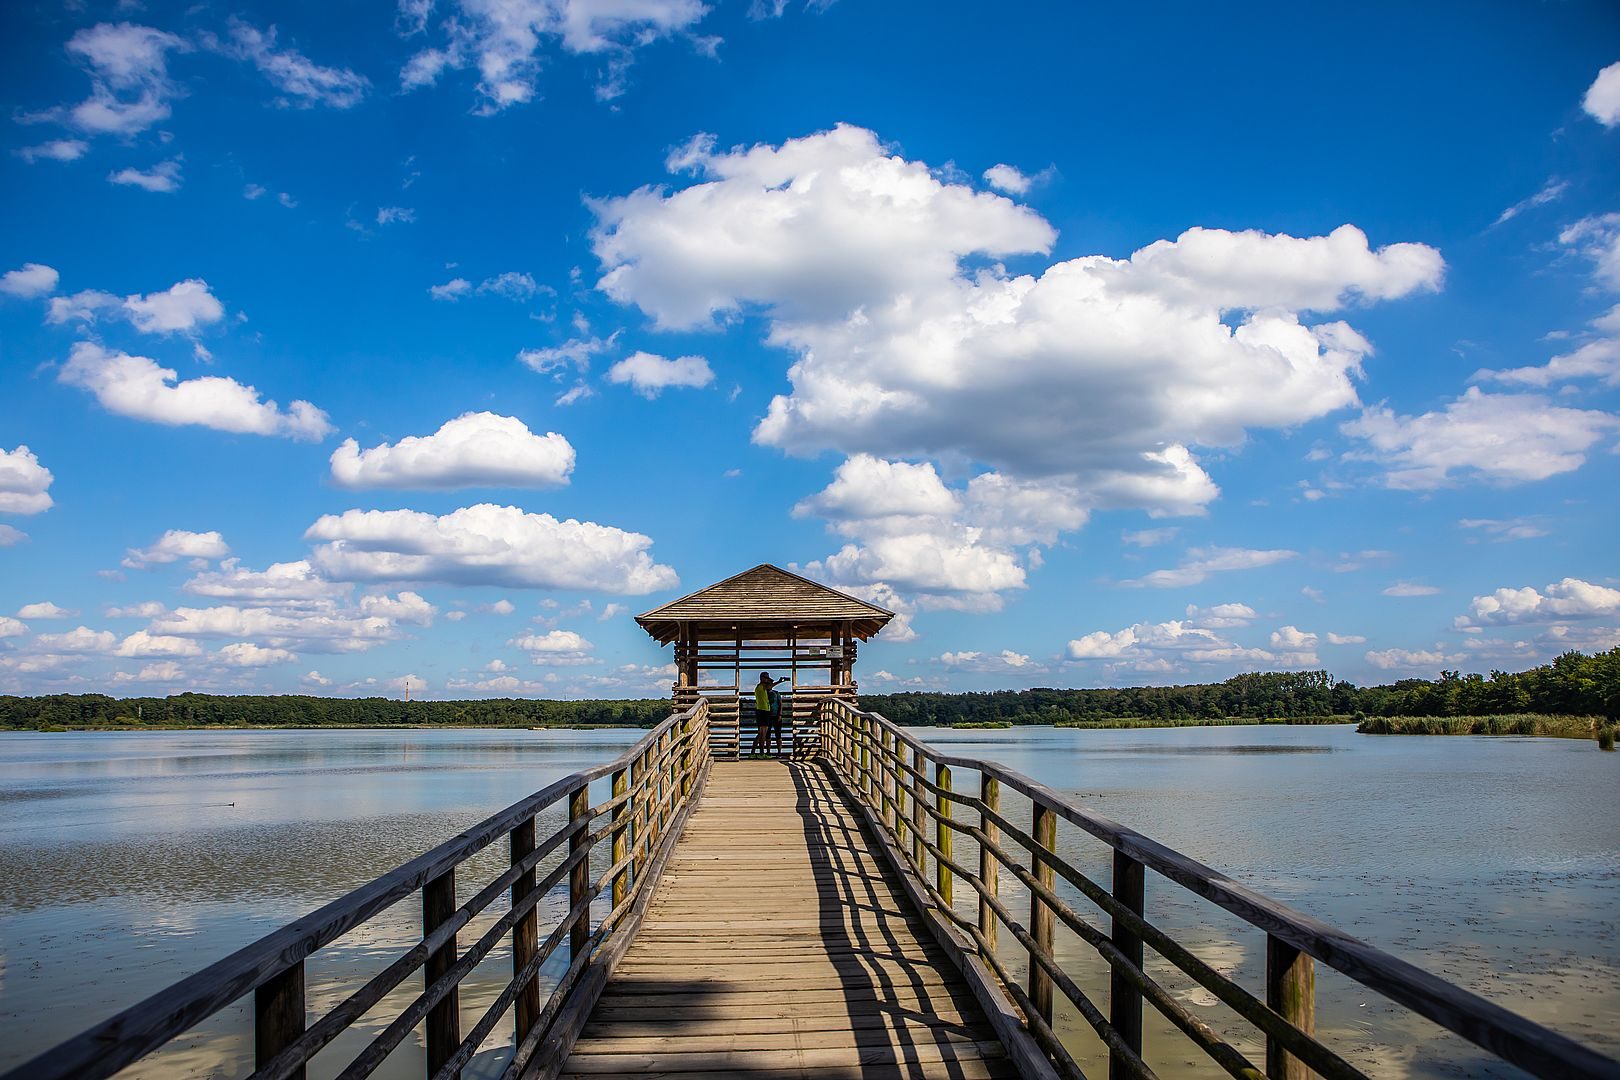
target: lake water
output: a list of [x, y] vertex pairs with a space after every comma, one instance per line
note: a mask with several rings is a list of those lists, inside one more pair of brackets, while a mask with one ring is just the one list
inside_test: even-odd
[[[1252, 886], [1612, 1055], [1620, 1051], [1620, 757], [1571, 740], [1356, 736], [1350, 727], [1254, 727], [1128, 730], [916, 731], [927, 742], [1003, 762]], [[553, 732], [460, 730], [12, 734], [0, 736], [0, 1070], [10, 1066], [396, 865], [555, 779], [619, 753], [640, 731]], [[1319, 966], [1319, 1026], [1355, 1064], [1379, 1076], [1515, 1075]], [[1148, 914], [1254, 990], [1261, 986], [1264, 936], [1150, 874]], [[412, 935], [416, 906], [407, 902], [396, 915], [318, 955], [310, 970], [312, 1006], [334, 1003], [357, 971], [375, 971]], [[243, 1008], [228, 1010], [133, 1075], [210, 1077], [241, 1074], [251, 1054]], [[1178, 1035], [1149, 1026], [1150, 1059], [1165, 1077], [1202, 1072]], [[1255, 1055], [1261, 1052], [1201, 989], [1162, 973], [1179, 996]], [[1106, 883], [1107, 849], [1065, 830], [1063, 852]], [[1083, 988], [1105, 998], [1102, 965], [1059, 936]], [[1091, 1074], [1100, 1059], [1081, 1022], [1060, 1013], [1060, 1029]], [[500, 954], [488, 979], [462, 994], [468, 1017], [499, 988]], [[420, 1075], [407, 1044], [382, 1075]], [[499, 1053], [482, 1058], [469, 1077], [499, 1068]]]

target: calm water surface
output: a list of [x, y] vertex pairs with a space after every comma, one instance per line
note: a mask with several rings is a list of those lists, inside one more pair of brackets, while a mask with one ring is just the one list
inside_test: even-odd
[[[1107, 730], [919, 731], [919, 736], [965, 755], [993, 757], [1263, 891], [1612, 1054], [1620, 1054], [1614, 1019], [1620, 1002], [1620, 756], [1567, 740], [1355, 736], [1353, 729], [1270, 727]], [[421, 852], [554, 779], [622, 752], [641, 732], [422, 731], [3, 735], [0, 746], [0, 1069], [13, 1064]], [[1382, 1076], [1514, 1075], [1330, 972], [1319, 972], [1320, 1027], [1357, 1065]], [[1260, 988], [1264, 937], [1150, 874], [1149, 917], [1184, 936], [1216, 967]], [[412, 904], [317, 955], [310, 969], [312, 1007], [327, 1007], [388, 961], [416, 930]], [[250, 1072], [246, 1019], [240, 1006], [219, 1016], [134, 1075], [213, 1077]], [[1204, 990], [1162, 971], [1166, 984], [1249, 1053], [1262, 1051]], [[1149, 1027], [1150, 1058], [1166, 1077], [1203, 1072], [1177, 1034]], [[496, 951], [461, 998], [468, 1026], [503, 983], [510, 955]], [[1107, 883], [1107, 849], [1066, 830], [1060, 840], [1066, 855]], [[1106, 975], [1076, 941], [1058, 940], [1084, 988], [1105, 998]], [[1090, 1073], [1101, 1059], [1077, 1017], [1060, 1015], [1059, 1026]], [[359, 1031], [318, 1058], [312, 1076], [332, 1075], [364, 1041]], [[382, 1075], [420, 1075], [420, 1043], [406, 1042]], [[499, 1071], [499, 1050], [481, 1057], [469, 1078]], [[1016, 911], [1019, 891], [1003, 886]]]

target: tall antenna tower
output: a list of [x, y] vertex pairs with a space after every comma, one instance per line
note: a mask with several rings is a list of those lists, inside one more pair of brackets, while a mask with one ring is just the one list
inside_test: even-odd
[[404, 678], [405, 701], [408, 703], [410, 700], [410, 682], [409, 677]]

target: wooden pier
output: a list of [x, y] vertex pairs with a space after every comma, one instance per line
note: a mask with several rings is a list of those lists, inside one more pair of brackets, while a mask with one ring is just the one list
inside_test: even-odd
[[[1072, 1051], [1078, 1022], [1106, 1049], [1109, 1077], [1152, 1077], [1155, 1057], [1200, 1052], [1210, 1071], [1247, 1079], [1356, 1078], [1365, 1074], [1315, 1029], [1315, 969], [1320, 964], [1480, 1048], [1458, 1070], [1492, 1055], [1544, 1078], [1620, 1078], [1620, 1063], [1254, 891], [997, 763], [938, 752], [876, 714], [832, 697], [821, 703], [816, 754], [795, 759], [715, 762], [705, 700], [671, 716], [619, 758], [560, 780], [427, 853], [8, 1072], [0, 1080], [95, 1080], [118, 1073], [239, 1000], [251, 1002], [256, 1080], [367, 1076], [380, 1069], [444, 1080], [467, 1074], [521, 1080], [562, 1076], [836, 1080], [942, 1077], [1083, 1077]], [[407, 899], [421, 904], [421, 938], [319, 1015], [310, 1014], [304, 968], [311, 955]], [[1265, 985], [1245, 988], [1153, 921], [1151, 898], [1177, 888], [1249, 924], [1265, 940]], [[471, 973], [501, 964], [503, 987], [481, 1011], [465, 1008], [458, 993]], [[1112, 851], [1112, 881], [1096, 882], [1064, 855], [1084, 841]], [[1214, 996], [1223, 1011], [1192, 1008], [1163, 982], [1167, 964]], [[473, 856], [504, 840], [510, 857], [491, 879], [456, 879]], [[1109, 974], [1102, 996], [1085, 992], [1077, 954]], [[1144, 1034], [1174, 1028], [1173, 1046]], [[398, 995], [414, 975], [421, 992]], [[1166, 1024], [1143, 1025], [1150, 1007]]]

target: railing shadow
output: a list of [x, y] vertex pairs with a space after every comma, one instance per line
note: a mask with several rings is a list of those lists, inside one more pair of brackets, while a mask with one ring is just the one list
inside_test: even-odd
[[[927, 940], [922, 925], [871, 854], [870, 838], [818, 761], [798, 760], [786, 763], [796, 789], [796, 809], [802, 819], [816, 891], [819, 932], [851, 1020], [879, 1018], [884, 1042], [856, 1040], [863, 1077], [964, 1077], [960, 1048], [973, 1042], [976, 1034], [962, 1021], [976, 1014], [978, 1008], [966, 990], [953, 989], [937, 976], [950, 965]], [[941, 1010], [961, 1019], [941, 1019]]]

